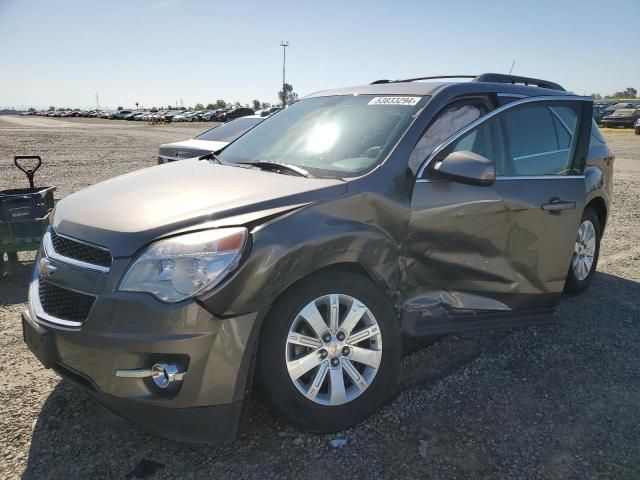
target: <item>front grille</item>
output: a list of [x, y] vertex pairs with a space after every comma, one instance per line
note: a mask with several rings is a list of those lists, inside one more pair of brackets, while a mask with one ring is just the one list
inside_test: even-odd
[[51, 230], [50, 234], [53, 247], [56, 253], [60, 255], [87, 263], [108, 268], [111, 266], [111, 256], [109, 251], [73, 240], [69, 238], [57, 235], [55, 231]]
[[61, 319], [82, 322], [86, 320], [95, 301], [95, 297], [65, 289], [41, 280], [38, 286], [40, 303], [45, 313], [54, 317]]

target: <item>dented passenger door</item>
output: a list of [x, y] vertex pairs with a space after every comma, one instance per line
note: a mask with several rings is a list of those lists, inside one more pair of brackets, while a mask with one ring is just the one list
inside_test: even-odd
[[[549, 309], [562, 293], [574, 246], [577, 229], [584, 205], [585, 183], [583, 172], [585, 134], [584, 121], [590, 108], [582, 97], [538, 98], [523, 99], [497, 109], [468, 125], [435, 149], [419, 170], [411, 201], [411, 212], [404, 252], [402, 295], [405, 310], [419, 310], [422, 316], [434, 317], [468, 313], [489, 313]], [[495, 167], [495, 180], [492, 185], [484, 186], [438, 178], [438, 168], [453, 151], [490, 160]]]

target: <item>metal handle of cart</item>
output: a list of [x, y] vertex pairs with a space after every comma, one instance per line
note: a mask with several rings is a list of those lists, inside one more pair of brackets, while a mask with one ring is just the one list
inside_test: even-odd
[[[25, 173], [29, 181], [30, 188], [34, 188], [34, 176], [35, 172], [39, 169], [42, 164], [41, 157], [36, 155], [17, 155], [13, 157], [15, 166]], [[27, 166], [23, 166], [20, 162], [26, 160], [37, 160], [38, 164], [34, 167]]]
[[15, 166], [25, 173], [29, 181], [30, 188], [15, 188], [7, 190], [0, 190], [0, 279], [9, 272], [4, 266], [4, 256], [6, 252], [10, 265], [18, 262], [17, 252], [33, 250], [37, 250], [45, 231], [50, 222], [51, 213], [54, 207], [54, 199], [53, 194], [55, 187], [43, 187], [35, 188], [34, 183], [34, 175], [43, 163], [39, 155], [18, 155], [13, 158]]

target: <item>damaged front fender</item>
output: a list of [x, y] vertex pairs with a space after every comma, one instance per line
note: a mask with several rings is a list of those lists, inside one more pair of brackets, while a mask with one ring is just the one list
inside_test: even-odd
[[394, 203], [383, 197], [367, 193], [340, 198], [324, 203], [309, 205], [274, 219], [252, 230], [252, 250], [245, 262], [235, 275], [221, 289], [212, 292], [201, 300], [210, 311], [222, 316], [260, 310], [272, 304], [279, 295], [299, 280], [322, 269], [336, 265], [353, 264], [365, 271], [387, 294], [393, 301], [398, 289], [400, 275], [399, 266], [401, 240], [408, 218], [406, 207]]

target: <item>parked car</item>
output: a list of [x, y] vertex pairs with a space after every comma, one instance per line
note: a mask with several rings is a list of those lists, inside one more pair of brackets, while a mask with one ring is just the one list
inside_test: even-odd
[[202, 120], [202, 117], [205, 113], [205, 111], [194, 111], [196, 112], [191, 112], [187, 115], [186, 120], [187, 122], [200, 121]]
[[369, 85], [318, 92], [302, 99], [250, 130], [210, 158], [186, 160], [135, 172], [84, 189], [60, 199], [36, 260], [29, 292], [29, 310], [22, 313], [23, 338], [40, 361], [77, 385], [113, 411], [153, 431], [178, 440], [201, 441], [234, 437], [255, 379], [275, 414], [300, 428], [318, 432], [340, 432], [368, 416], [392, 394], [399, 369], [402, 335], [420, 336], [482, 328], [511, 327], [547, 322], [563, 291], [581, 292], [591, 284], [610, 207], [613, 157], [592, 118], [592, 98], [577, 96], [550, 81], [485, 73], [469, 81], [377, 81]]
[[593, 110], [593, 117], [597, 124], [600, 124], [605, 115], [605, 109], [601, 107], [594, 105]]
[[612, 105], [609, 106], [605, 108], [605, 116], [613, 114], [616, 111], [620, 109], [624, 109], [635, 108], [635, 105], [632, 103], [622, 102], [624, 103], [619, 103]]
[[216, 110], [211, 118], [211, 121], [216, 121], [220, 122], [224, 121], [223, 119], [227, 112], [231, 110], [231, 108], [229, 107], [224, 107], [226, 108], [221, 108]]
[[250, 115], [254, 115], [254, 111], [250, 108], [244, 107], [235, 107], [216, 117], [218, 121], [227, 122], [234, 119], [241, 117]]
[[604, 117], [601, 122], [602, 125], [608, 127], [616, 127], [620, 126], [633, 128], [637, 119], [640, 118], [640, 110], [635, 108], [624, 108], [616, 110], [611, 114]]
[[640, 135], [640, 119], [637, 119], [634, 124], [635, 132], [636, 135]]
[[278, 111], [282, 109], [282, 107], [268, 107], [255, 112], [256, 115], [264, 116], [265, 117], [277, 112]]
[[202, 156], [219, 150], [267, 118], [253, 115], [236, 119], [224, 124], [219, 125], [204, 132], [193, 139], [160, 145], [158, 159], [157, 157], [158, 164], [162, 164], [184, 159]]
[[178, 122], [187, 121], [187, 116], [193, 112], [187, 111], [183, 111], [178, 113], [173, 116], [172, 121]]
[[215, 111], [207, 111], [203, 113], [201, 118], [203, 122], [204, 121], [211, 121], [213, 116], [215, 113]]
[[129, 115], [133, 113], [131, 110], [121, 110], [117, 111], [111, 112], [108, 118], [113, 119], [124, 119]]
[[166, 122], [172, 122], [174, 117], [178, 115], [182, 114], [182, 111], [176, 110], [172, 111], [168, 111], [163, 114], [162, 114], [160, 118]]

